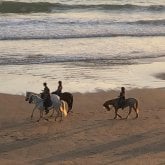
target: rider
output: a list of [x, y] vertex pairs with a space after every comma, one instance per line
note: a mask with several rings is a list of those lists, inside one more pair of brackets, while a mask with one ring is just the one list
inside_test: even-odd
[[121, 91], [119, 97], [119, 102], [118, 103], [121, 108], [124, 109], [125, 97], [125, 87], [121, 87]]
[[56, 91], [52, 93], [55, 94], [57, 94], [55, 95], [61, 96], [63, 86], [62, 88], [62, 81], [58, 81], [58, 86]]
[[44, 89], [42, 95], [42, 97], [44, 101], [45, 113], [47, 114], [49, 112], [48, 107], [50, 106], [51, 100], [50, 95], [50, 91], [48, 87], [47, 88], [47, 83], [45, 82], [43, 83]]

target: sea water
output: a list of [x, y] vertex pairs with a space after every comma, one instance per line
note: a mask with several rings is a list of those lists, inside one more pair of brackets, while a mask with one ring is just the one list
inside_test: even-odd
[[27, 91], [32, 91], [40, 93], [43, 88], [43, 82], [47, 82], [51, 91], [56, 90], [59, 80], [63, 81], [63, 91], [74, 92], [95, 92], [101, 90], [109, 90], [118, 89], [124, 85], [126, 89], [137, 88], [151, 88], [164, 87], [164, 80], [158, 79], [155, 75], [165, 72], [165, 0], [146, 0], [148, 1], [134, 0], [75, 0], [19, 0], [4, 0], [0, 2], [0, 93], [23, 94]]

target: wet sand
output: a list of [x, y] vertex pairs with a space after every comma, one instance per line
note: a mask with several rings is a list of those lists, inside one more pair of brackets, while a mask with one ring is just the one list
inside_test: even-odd
[[158, 73], [160, 74], [156, 74], [155, 77], [162, 80], [165, 80], [165, 73]]
[[[49, 121], [41, 120], [40, 122], [36, 122], [39, 116], [39, 112], [36, 111], [32, 120], [30, 118], [31, 112], [34, 105], [31, 105], [24, 101], [25, 97], [17, 95], [0, 94], [0, 163], [4, 165], [20, 165], [24, 164], [35, 165], [42, 165], [47, 164], [58, 165], [82, 165], [86, 164], [93, 165], [99, 164], [102, 165], [126, 165], [130, 164], [139, 165], [165, 165], [165, 105], [165, 91], [164, 87], [159, 89], [134, 89], [126, 92], [126, 97], [134, 97], [138, 99], [139, 103], [140, 115], [138, 119], [134, 119], [136, 113], [132, 112], [129, 118], [121, 120], [121, 119], [114, 120], [114, 110], [106, 111], [102, 106], [103, 102], [118, 96], [119, 91], [109, 91], [107, 92], [101, 91], [97, 93], [87, 93], [83, 94], [79, 93], [74, 93], [74, 99], [73, 112], [68, 114], [68, 115], [62, 122], [54, 121], [54, 118], [49, 118]], [[128, 114], [128, 109], [123, 110], [119, 110], [119, 114], [124, 117]]]

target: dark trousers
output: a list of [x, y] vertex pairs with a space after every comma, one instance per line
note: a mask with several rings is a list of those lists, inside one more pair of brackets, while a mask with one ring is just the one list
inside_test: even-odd
[[119, 103], [119, 107], [124, 108], [125, 100], [125, 98], [121, 97], [119, 99], [118, 105]]

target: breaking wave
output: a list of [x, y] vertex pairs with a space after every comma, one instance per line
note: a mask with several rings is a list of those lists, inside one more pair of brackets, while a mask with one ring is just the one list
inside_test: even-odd
[[8, 57], [10, 58], [2, 57], [0, 59], [0, 65], [21, 65], [38, 64], [45, 64], [64, 63], [70, 63], [74, 62], [75, 65], [77, 62], [78, 66], [80, 62], [81, 63], [85, 62], [85, 64], [89, 64], [108, 65], [122, 65], [127, 64], [125, 65], [138, 63], [137, 60], [139, 60], [153, 58], [165, 57], [165, 55], [163, 54], [156, 55], [150, 54], [152, 55], [140, 56], [139, 55], [120, 57], [109, 57], [111, 58], [105, 57], [84, 57], [82, 56], [78, 57], [62, 56], [64, 57], [57, 56], [55, 57], [51, 56], [47, 57], [43, 55], [26, 56], [26, 57], [20, 59], [19, 57]]
[[29, 3], [23, 2], [3, 1], [5, 2], [0, 2], [0, 13], [41, 13], [39, 12], [43, 13], [60, 12], [62, 9], [62, 11], [75, 10], [93, 10], [112, 11], [132, 11], [136, 10], [141, 11], [161, 12], [165, 11], [165, 6], [163, 5], [154, 5], [144, 6], [128, 4], [121, 5], [109, 4], [88, 5], [80, 4], [76, 5], [76, 4], [71, 5], [67, 4], [57, 3], [39, 2], [33, 2]]

